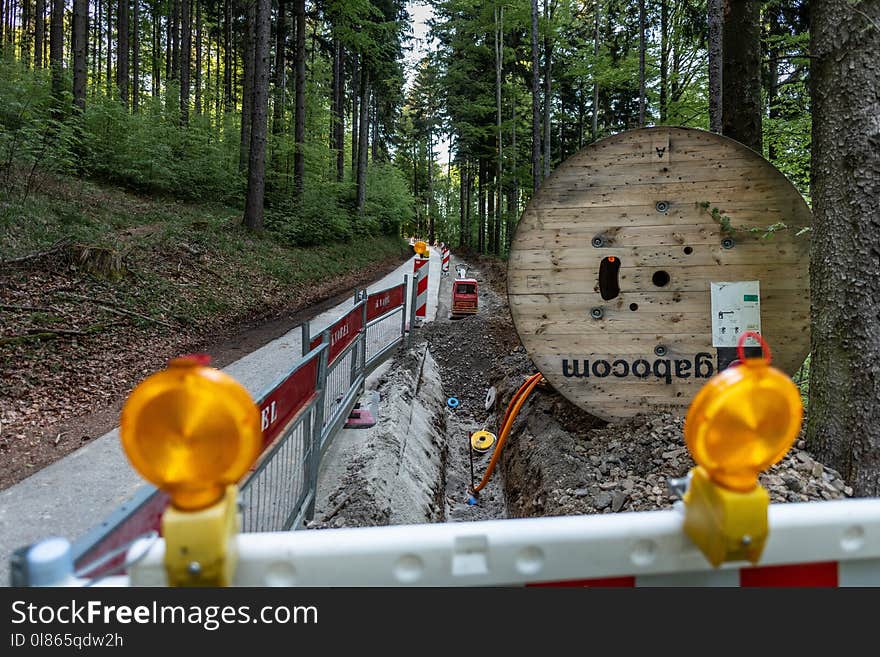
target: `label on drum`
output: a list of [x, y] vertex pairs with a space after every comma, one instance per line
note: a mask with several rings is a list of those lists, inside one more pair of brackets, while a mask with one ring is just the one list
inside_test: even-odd
[[[736, 347], [740, 336], [747, 331], [761, 332], [759, 281], [740, 281], [736, 282], [710, 282], [712, 325], [712, 346], [717, 347]], [[745, 346], [759, 346], [758, 341], [748, 337]]]

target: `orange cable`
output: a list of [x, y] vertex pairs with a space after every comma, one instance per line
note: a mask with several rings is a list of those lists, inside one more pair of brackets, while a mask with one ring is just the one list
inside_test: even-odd
[[497, 443], [488, 467], [479, 485], [474, 488], [473, 492], [477, 493], [485, 487], [490, 479], [501, 453], [502, 448], [513, 424], [521, 408], [530, 394], [538, 384], [542, 378], [542, 374], [538, 373], [528, 378], [511, 400], [504, 417], [502, 424], [502, 429]]

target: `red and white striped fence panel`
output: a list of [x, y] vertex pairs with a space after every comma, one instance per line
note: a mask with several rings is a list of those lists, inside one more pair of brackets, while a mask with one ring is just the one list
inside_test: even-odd
[[[337, 529], [316, 531], [241, 534], [236, 538], [239, 558], [235, 584], [241, 586], [279, 585], [278, 572], [291, 572], [288, 585], [307, 586], [708, 586], [880, 586], [880, 498], [771, 505], [768, 513], [769, 536], [758, 566], [741, 562], [713, 568], [684, 532], [682, 509], [595, 515]], [[131, 568], [131, 586], [165, 585], [164, 546], [156, 544], [142, 561]]]
[[414, 262], [413, 274], [417, 285], [417, 292], [415, 312], [415, 317], [427, 318], [428, 281], [429, 267], [428, 268], [429, 259], [416, 255]]
[[448, 247], [443, 247], [442, 254], [442, 274], [448, 274], [450, 265], [450, 252]]

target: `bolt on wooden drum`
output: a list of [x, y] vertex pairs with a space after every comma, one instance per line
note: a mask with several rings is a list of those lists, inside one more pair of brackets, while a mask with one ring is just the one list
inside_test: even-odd
[[[593, 415], [612, 420], [652, 411], [670, 411], [683, 415], [695, 394], [712, 374], [727, 367], [736, 357], [736, 344], [741, 334], [752, 329], [762, 334], [772, 349], [773, 365], [791, 374], [801, 366], [809, 350], [809, 244], [811, 212], [797, 189], [772, 165], [746, 146], [716, 134], [689, 128], [659, 127], [628, 131], [591, 144], [563, 163], [543, 184], [522, 215], [512, 244], [508, 267], [508, 295], [511, 314], [522, 343], [545, 378], [564, 396]], [[747, 355], [760, 355], [757, 343], [747, 342]]]

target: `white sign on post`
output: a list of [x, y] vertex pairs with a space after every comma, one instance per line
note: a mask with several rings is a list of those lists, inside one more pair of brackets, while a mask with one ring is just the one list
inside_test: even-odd
[[[737, 282], [711, 282], [712, 342], [713, 347], [736, 347], [740, 336], [747, 331], [761, 332], [759, 281], [741, 281]], [[760, 346], [757, 340], [750, 338], [745, 341], [745, 346]]]

